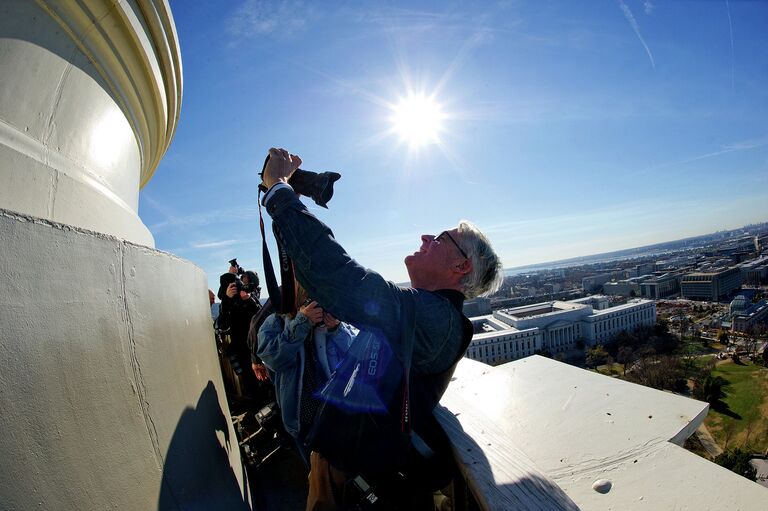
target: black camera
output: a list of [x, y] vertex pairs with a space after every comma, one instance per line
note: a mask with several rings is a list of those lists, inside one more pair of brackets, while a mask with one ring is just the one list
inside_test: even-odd
[[[311, 198], [317, 205], [327, 209], [327, 204], [331, 199], [334, 193], [333, 188], [334, 183], [341, 178], [341, 174], [334, 172], [326, 172], [318, 173], [301, 169], [297, 169], [290, 178], [288, 183], [293, 188], [295, 192]], [[263, 173], [270, 158], [268, 154], [263, 165], [262, 171], [259, 175], [263, 177]], [[259, 184], [259, 189], [263, 192], [268, 191], [263, 184]]]
[[[259, 280], [258, 275], [252, 271], [246, 271], [237, 263], [237, 259], [233, 259], [229, 261], [230, 266], [236, 268], [236, 273], [226, 273], [220, 276], [220, 287], [217, 295], [221, 301], [226, 300], [226, 290], [230, 284], [234, 283], [238, 292], [243, 291], [250, 293], [260, 293]], [[248, 283], [246, 284], [241, 277], [247, 276]]]
[[228, 261], [231, 267], [237, 268], [236, 269], [236, 275], [240, 276], [244, 274], [245, 270], [241, 267], [239, 265], [236, 258], [232, 258], [234, 259]]
[[[238, 291], [243, 291], [251, 293], [257, 290], [258, 286], [258, 280], [255, 282], [252, 281], [252, 277], [250, 275], [248, 284], [244, 283], [240, 277], [238, 276], [234, 282]], [[244, 272], [244, 274], [254, 273], [252, 272]]]
[[[258, 276], [253, 272], [244, 270], [238, 263], [236, 258], [229, 261], [230, 266], [236, 269], [235, 277], [231, 281], [230, 283], [235, 283], [237, 291], [244, 291], [250, 293], [256, 291], [259, 283]], [[248, 275], [248, 284], [245, 284], [242, 280], [243, 275]]]
[[[301, 307], [304, 307], [308, 305], [314, 301], [312, 298], [307, 298], [301, 305]], [[314, 326], [317, 327], [321, 327], [319, 328], [325, 327], [325, 325], [324, 321], [320, 321], [319, 323]], [[318, 305], [317, 306], [318, 308], [322, 308]]]

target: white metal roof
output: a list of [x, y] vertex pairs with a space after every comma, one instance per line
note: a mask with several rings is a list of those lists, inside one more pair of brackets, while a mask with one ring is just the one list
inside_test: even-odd
[[[601, 375], [538, 356], [533, 356], [494, 367], [463, 358], [441, 403], [447, 408], [437, 414], [448, 430], [471, 484], [485, 496], [484, 509], [513, 509], [654, 510], [765, 510], [768, 506], [768, 490], [678, 446], [699, 426], [708, 411], [708, 404]], [[592, 488], [597, 481], [610, 482], [610, 491], [601, 494]]]

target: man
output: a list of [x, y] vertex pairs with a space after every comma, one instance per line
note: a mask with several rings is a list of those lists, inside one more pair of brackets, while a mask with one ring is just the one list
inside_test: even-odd
[[216, 296], [210, 288], [208, 291], [209, 296], [209, 300], [213, 324], [215, 325], [219, 315], [220, 304], [215, 301]]
[[220, 276], [220, 286], [217, 295], [222, 302], [227, 299], [227, 292], [228, 286], [236, 280], [244, 271], [237, 264], [236, 259], [229, 261], [230, 265], [228, 271]]
[[[340, 431], [337, 443], [315, 440], [312, 451], [308, 510], [343, 509], [358, 505], [360, 496], [353, 496], [352, 485], [359, 491], [372, 486], [381, 509], [431, 509], [434, 482], [417, 481], [418, 471], [414, 467], [437, 467], [426, 462], [450, 456], [447, 441], [432, 414], [471, 338], [472, 326], [461, 311], [464, 299], [494, 292], [502, 281], [501, 263], [483, 234], [466, 221], [436, 236], [422, 235], [420, 249], [404, 259], [414, 289], [403, 289], [356, 263], [335, 240], [330, 230], [307, 211], [287, 182], [302, 160], [282, 149], [272, 148], [262, 176], [264, 186], [268, 189], [263, 201], [277, 228], [280, 239], [293, 262], [296, 278], [314, 299], [338, 318], [359, 328], [362, 333], [370, 332], [377, 351], [382, 340], [401, 365], [410, 369], [404, 377], [403, 407], [397, 409], [397, 399], [384, 399], [388, 414], [378, 414], [374, 421], [380, 428], [370, 435], [369, 411], [356, 412], [346, 394], [381, 361], [378, 350], [373, 358], [369, 349], [363, 356], [369, 356], [362, 372], [359, 364], [351, 371], [342, 394], [335, 403], [326, 398], [325, 410], [335, 411], [362, 429], [359, 435], [342, 435], [344, 420], [333, 424]], [[326, 415], [318, 415], [318, 429], [328, 431]], [[398, 433], [408, 439], [404, 450], [398, 442]], [[360, 351], [360, 336], [349, 352]], [[397, 478], [406, 473], [404, 482]], [[344, 370], [343, 361], [337, 372]]]
[[[224, 289], [218, 320], [219, 329], [229, 333], [230, 343], [226, 353], [235, 371], [242, 379], [243, 386], [247, 395], [253, 398], [260, 394], [257, 382], [257, 375], [252, 368], [251, 355], [247, 340], [251, 319], [260, 311], [258, 277], [254, 271], [245, 271], [241, 277], [243, 289], [238, 290], [237, 282], [231, 281]], [[222, 276], [233, 275], [231, 272]]]

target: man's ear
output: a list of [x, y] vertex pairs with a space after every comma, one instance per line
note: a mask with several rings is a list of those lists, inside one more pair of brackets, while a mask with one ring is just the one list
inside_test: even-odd
[[453, 267], [455, 272], [465, 275], [471, 272], [472, 268], [472, 263], [470, 259], [466, 258], [459, 264]]

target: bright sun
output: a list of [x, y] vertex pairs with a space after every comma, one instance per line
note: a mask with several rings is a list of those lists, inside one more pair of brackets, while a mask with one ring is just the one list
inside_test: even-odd
[[393, 108], [394, 112], [392, 119], [394, 126], [394, 131], [407, 143], [413, 148], [427, 144], [439, 142], [439, 135], [442, 129], [442, 123], [445, 117], [439, 105], [434, 102], [432, 98], [422, 95], [410, 94], [408, 97], [401, 99], [400, 103]]

